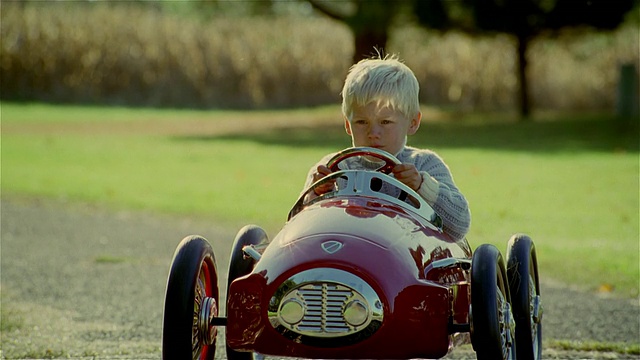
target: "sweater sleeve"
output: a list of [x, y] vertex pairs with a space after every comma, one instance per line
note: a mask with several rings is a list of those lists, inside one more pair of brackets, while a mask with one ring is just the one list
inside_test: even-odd
[[443, 227], [446, 232], [456, 239], [462, 239], [469, 230], [471, 221], [471, 216], [467, 200], [456, 186], [448, 166], [444, 162], [438, 155], [432, 152], [428, 152], [426, 156], [416, 162], [416, 166], [423, 176], [423, 183], [417, 192], [433, 207], [436, 212], [443, 219]]

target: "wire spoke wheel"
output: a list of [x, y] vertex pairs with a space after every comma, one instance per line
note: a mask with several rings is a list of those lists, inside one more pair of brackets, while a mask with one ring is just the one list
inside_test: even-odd
[[498, 313], [498, 321], [500, 332], [502, 355], [501, 359], [510, 359], [515, 358], [515, 354], [513, 352], [513, 344], [515, 337], [515, 324], [510, 304], [506, 299], [502, 290], [497, 290], [497, 297], [498, 301], [497, 305]]
[[218, 316], [218, 279], [214, 255], [211, 247], [205, 238], [195, 236], [191, 236], [182, 240], [177, 248], [173, 258], [166, 291], [163, 324], [162, 353], [163, 359], [183, 359], [188, 358], [202, 360], [214, 360], [217, 329], [213, 324], [213, 320]]
[[519, 234], [514, 236], [509, 240], [507, 252], [507, 269], [514, 316], [516, 324], [516, 330], [517, 356], [519, 360], [540, 360], [542, 355], [542, 319], [543, 309], [541, 301], [537, 263], [537, 257], [533, 241], [526, 235]]
[[530, 275], [529, 280], [529, 299], [530, 319], [531, 335], [533, 346], [533, 359], [541, 359], [541, 348], [540, 339], [538, 335], [539, 331], [540, 315], [540, 298], [537, 292], [535, 284], [535, 280]]
[[207, 359], [209, 351], [214, 351], [210, 346], [215, 344], [215, 338], [217, 334], [217, 328], [210, 325], [212, 318], [218, 316], [218, 309], [216, 299], [212, 297], [213, 293], [212, 289], [209, 285], [211, 282], [209, 274], [209, 266], [207, 262], [203, 262], [196, 284], [194, 296], [193, 326], [192, 329], [192, 359]]
[[511, 307], [509, 289], [504, 262], [500, 253], [494, 245], [484, 244], [477, 248], [473, 254], [471, 272], [471, 291], [472, 299], [470, 316], [472, 345], [479, 360], [515, 359], [515, 324]]

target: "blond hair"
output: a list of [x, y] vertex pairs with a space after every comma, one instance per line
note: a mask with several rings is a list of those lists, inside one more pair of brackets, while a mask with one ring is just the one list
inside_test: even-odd
[[399, 111], [407, 117], [412, 118], [416, 116], [420, 110], [419, 99], [419, 84], [411, 69], [398, 59], [396, 55], [364, 59], [353, 65], [348, 72], [341, 94], [343, 99], [342, 104], [342, 112], [347, 119], [351, 120], [354, 106], [365, 106], [372, 102], [377, 102], [383, 106], [388, 106], [393, 109]]

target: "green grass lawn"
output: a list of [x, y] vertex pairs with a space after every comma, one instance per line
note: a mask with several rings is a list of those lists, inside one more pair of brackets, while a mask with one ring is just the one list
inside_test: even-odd
[[[261, 224], [272, 236], [281, 227], [291, 206], [299, 194], [308, 168], [326, 153], [350, 146], [350, 140], [342, 130], [337, 107], [306, 110], [251, 112], [194, 111], [79, 107], [2, 103], [1, 165], [2, 171], [1, 189], [3, 195], [59, 198], [103, 205], [118, 209], [133, 209], [200, 217], [236, 228], [249, 223]], [[602, 116], [547, 119], [523, 124], [507, 121], [481, 121], [470, 119], [424, 122], [419, 134], [409, 139], [409, 144], [436, 150], [449, 165], [459, 186], [470, 202], [473, 222], [468, 238], [473, 247], [486, 242], [495, 244], [504, 251], [508, 238], [515, 232], [525, 232], [533, 238], [538, 248], [541, 276], [591, 291], [610, 289], [618, 296], [637, 297], [639, 284], [639, 164], [638, 129], [622, 132], [615, 125], [614, 119]], [[244, 130], [243, 119], [254, 124], [292, 120], [274, 129]]]

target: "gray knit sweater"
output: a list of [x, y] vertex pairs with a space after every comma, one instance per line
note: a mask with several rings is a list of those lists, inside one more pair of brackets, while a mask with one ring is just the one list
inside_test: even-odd
[[[463, 239], [470, 227], [471, 218], [468, 203], [455, 184], [451, 173], [448, 167], [440, 157], [434, 151], [406, 146], [396, 157], [401, 162], [407, 164], [413, 164], [423, 176], [423, 184], [436, 185], [431, 194], [426, 194], [422, 186], [418, 192], [433, 208], [436, 213], [442, 218], [444, 231], [456, 239]], [[325, 156], [309, 170], [304, 189], [308, 188], [311, 184], [318, 165], [327, 163], [336, 153], [332, 153]], [[424, 179], [428, 176], [432, 179]]]

